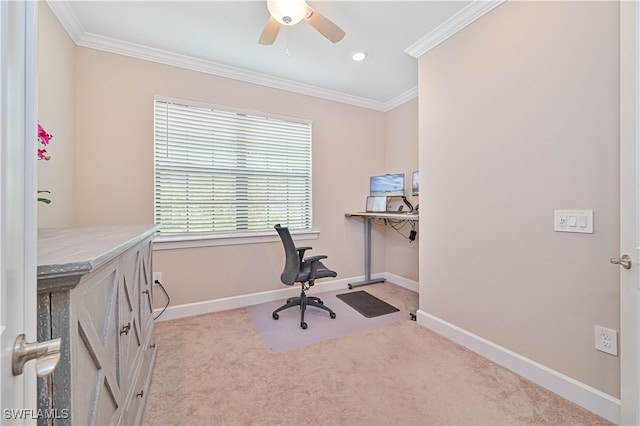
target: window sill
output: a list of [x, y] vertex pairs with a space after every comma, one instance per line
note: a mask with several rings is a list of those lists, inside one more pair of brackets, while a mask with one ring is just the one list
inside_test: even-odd
[[[266, 232], [257, 232], [201, 235], [159, 236], [155, 238], [153, 248], [155, 250], [166, 250], [203, 247], [251, 244], [273, 242], [279, 242], [280, 238], [275, 231], [270, 231]], [[291, 234], [294, 240], [306, 240], [317, 239], [319, 235], [319, 231], [307, 230], [309, 231], [298, 231], [292, 230]]]

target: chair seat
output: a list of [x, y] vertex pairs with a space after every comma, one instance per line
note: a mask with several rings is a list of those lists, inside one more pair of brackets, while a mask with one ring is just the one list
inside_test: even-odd
[[[316, 278], [334, 277], [338, 276], [336, 272], [329, 269], [321, 262], [317, 262]], [[300, 266], [300, 270], [296, 279], [297, 282], [304, 282], [308, 281], [310, 273], [310, 264], [303, 262]]]

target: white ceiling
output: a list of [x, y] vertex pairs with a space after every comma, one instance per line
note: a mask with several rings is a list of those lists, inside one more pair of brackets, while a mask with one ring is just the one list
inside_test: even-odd
[[[343, 29], [347, 33], [340, 42], [333, 44], [305, 22], [282, 28], [275, 43], [269, 47], [257, 43], [269, 15], [265, 1], [57, 1], [49, 0], [48, 4], [76, 44], [220, 75], [381, 110], [386, 110], [417, 96], [417, 57], [424, 52], [497, 5], [501, 1], [308, 1], [309, 5]], [[366, 60], [358, 63], [351, 60], [351, 54], [358, 49], [369, 53]]]

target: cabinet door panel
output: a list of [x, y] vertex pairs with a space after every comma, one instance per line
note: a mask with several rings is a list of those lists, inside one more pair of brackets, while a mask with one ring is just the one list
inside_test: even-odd
[[152, 240], [148, 240], [141, 244], [142, 250], [140, 269], [140, 287], [141, 291], [140, 300], [140, 327], [144, 337], [148, 331], [149, 326], [153, 321], [153, 289], [154, 285], [153, 280], [152, 257]]
[[141, 344], [141, 340], [139, 325], [139, 309], [140, 285], [138, 277], [139, 273], [140, 253], [138, 247], [128, 252], [122, 257], [118, 301], [120, 309], [120, 326], [119, 335], [120, 345], [121, 379], [124, 387], [128, 387], [132, 379], [132, 369], [135, 364], [136, 355]]
[[155, 360], [156, 350], [154, 345], [149, 345], [144, 351], [143, 357], [139, 366], [136, 377], [136, 381], [132, 388], [130, 404], [126, 411], [125, 420], [124, 424], [140, 424], [142, 420], [144, 406], [147, 398], [150, 385], [151, 375]]
[[84, 277], [76, 291], [72, 293], [70, 314], [71, 336], [71, 382], [69, 388], [71, 396], [73, 424], [92, 424], [109, 422], [114, 416], [122, 400], [118, 378], [118, 341], [113, 337], [118, 323], [117, 294], [117, 263], [114, 262], [95, 272]]

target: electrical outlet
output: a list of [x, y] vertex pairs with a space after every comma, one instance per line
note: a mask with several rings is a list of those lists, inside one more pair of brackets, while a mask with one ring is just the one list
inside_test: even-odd
[[153, 275], [153, 281], [155, 285], [156, 281], [162, 283], [162, 273], [160, 272], [154, 272]]
[[596, 349], [616, 356], [618, 355], [617, 342], [617, 332], [614, 330], [599, 326], [595, 326], [594, 330], [595, 344]]

